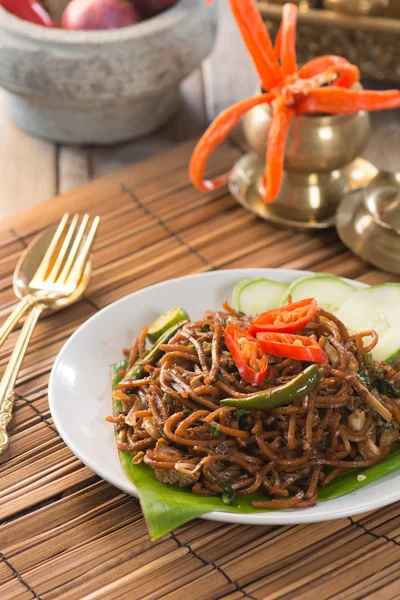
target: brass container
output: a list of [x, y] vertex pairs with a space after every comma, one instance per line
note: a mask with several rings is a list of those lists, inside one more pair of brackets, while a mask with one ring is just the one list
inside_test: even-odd
[[324, 8], [338, 12], [343, 13], [362, 16], [369, 15], [382, 15], [389, 4], [389, 0], [324, 0], [323, 3]]
[[[306, 225], [312, 223], [316, 224], [333, 219], [341, 198], [355, 185], [349, 181], [349, 167], [362, 151], [367, 143], [370, 132], [370, 122], [368, 113], [363, 111], [350, 115], [318, 116], [303, 116], [295, 117], [292, 123], [286, 146], [283, 183], [278, 198], [268, 206], [268, 211], [272, 218], [284, 222], [285, 220]], [[243, 123], [245, 137], [250, 148], [261, 157], [265, 156], [267, 138], [272, 119], [271, 108], [267, 105], [260, 105], [248, 112]], [[259, 172], [255, 185], [258, 195], [263, 196], [262, 184], [263, 174]]]
[[380, 171], [365, 189], [350, 194], [341, 201], [337, 217], [337, 230], [341, 239], [352, 251], [382, 270], [400, 275], [400, 173], [392, 173]]
[[[358, 66], [364, 79], [372, 79], [385, 82], [390, 82], [393, 87], [400, 87], [400, 70], [399, 51], [400, 29], [400, 0], [392, 0], [382, 16], [359, 16], [350, 18], [348, 14], [332, 11], [311, 8], [305, 12], [299, 11], [297, 43], [298, 64], [304, 64], [317, 56], [333, 53], [344, 57]], [[259, 0], [258, 7], [272, 37], [275, 37], [281, 23], [282, 13], [282, 6]], [[347, 4], [351, 0], [342, 0], [342, 4]]]

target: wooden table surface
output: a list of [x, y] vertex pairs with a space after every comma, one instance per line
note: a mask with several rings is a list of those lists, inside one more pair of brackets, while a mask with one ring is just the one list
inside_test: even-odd
[[[320, 523], [278, 526], [242, 525], [196, 519], [151, 543], [138, 501], [98, 477], [70, 451], [58, 434], [49, 409], [48, 386], [50, 370], [63, 345], [84, 321], [112, 302], [146, 286], [178, 276], [250, 266], [301, 269], [331, 273], [371, 284], [397, 280], [394, 276], [378, 270], [353, 255], [340, 243], [335, 231], [295, 232], [278, 229], [241, 208], [225, 188], [204, 193], [193, 188], [187, 176], [187, 159], [196, 143], [194, 139], [65, 194], [3, 221], [0, 226], [0, 326], [15, 304], [11, 276], [24, 245], [39, 231], [58, 220], [64, 211], [102, 215], [93, 250], [93, 273], [83, 299], [66, 309], [44, 315], [36, 327], [18, 378], [13, 416], [9, 428], [10, 446], [0, 457], [0, 600], [399, 600], [400, 501], [376, 511]], [[226, 141], [215, 154], [213, 175], [219, 176], [241, 155], [237, 145]], [[19, 331], [13, 331], [1, 349], [0, 368], [4, 371]], [[77, 429], [90, 436], [90, 421], [84, 411], [75, 415]], [[111, 410], [111, 402], [100, 409], [104, 418]]]
[[[28, 208], [55, 195], [64, 193], [114, 170], [157, 153], [179, 142], [201, 133], [216, 114], [233, 102], [252, 94], [257, 80], [255, 72], [229, 11], [227, 2], [219, 2], [220, 22], [218, 39], [213, 54], [182, 84], [182, 110], [166, 127], [150, 135], [128, 143], [105, 147], [78, 147], [56, 144], [36, 139], [18, 129], [6, 115], [4, 107], [0, 101], [0, 219]], [[398, 142], [400, 131], [399, 113], [389, 112], [373, 115], [373, 134], [364, 155], [382, 169], [399, 170], [400, 152]]]

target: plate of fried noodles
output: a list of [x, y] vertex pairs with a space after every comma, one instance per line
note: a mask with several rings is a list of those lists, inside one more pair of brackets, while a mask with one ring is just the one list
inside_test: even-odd
[[235, 523], [277, 525], [307, 523], [342, 518], [375, 509], [400, 499], [400, 362], [396, 353], [386, 358], [387, 348], [393, 349], [396, 336], [391, 335], [397, 313], [390, 304], [391, 293], [399, 294], [395, 283], [382, 290], [357, 282], [292, 270], [266, 269], [238, 269], [195, 275], [163, 282], [130, 294], [95, 314], [71, 336], [55, 361], [50, 378], [49, 404], [56, 427], [69, 448], [94, 472], [123, 491], [139, 498], [153, 540], [195, 517]]

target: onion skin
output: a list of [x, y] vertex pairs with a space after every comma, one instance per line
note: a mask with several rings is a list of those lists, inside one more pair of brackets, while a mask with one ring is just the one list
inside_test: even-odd
[[146, 19], [147, 18], [154, 16], [170, 8], [176, 4], [179, 0], [137, 0], [136, 4], [140, 11]]
[[134, 3], [126, 0], [72, 0], [67, 6], [62, 17], [62, 27], [71, 30], [99, 30], [121, 28], [133, 25], [141, 21], [141, 16]]

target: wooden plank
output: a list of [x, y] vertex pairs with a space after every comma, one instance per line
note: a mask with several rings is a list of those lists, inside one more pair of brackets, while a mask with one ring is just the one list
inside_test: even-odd
[[8, 564], [3, 561], [0, 565], [0, 571], [2, 579], [0, 582], [2, 596], [2, 600], [30, 600], [35, 598], [34, 593], [29, 588], [29, 587], [19, 580], [17, 576]]
[[[126, 190], [131, 188], [139, 199], [146, 198], [145, 204], [152, 201], [156, 197], [165, 197], [177, 190], [191, 187], [188, 178], [187, 167], [188, 157], [194, 148], [195, 140], [190, 140], [180, 145], [176, 146], [152, 159], [148, 159], [136, 165], [121, 170], [116, 174], [111, 174], [93, 182], [88, 185], [68, 193], [58, 198], [56, 202], [51, 200], [42, 204], [39, 211], [36, 207], [26, 210], [23, 214], [6, 219], [0, 225], [0, 232], [14, 229], [21, 238], [26, 238], [44, 227], [58, 221], [64, 211], [75, 212], [87, 212], [92, 215], [98, 214], [103, 215], [130, 206], [135, 199]], [[215, 154], [213, 162], [213, 174], [229, 169], [240, 154], [237, 149], [233, 148], [227, 143], [222, 146]]]
[[337, 569], [328, 577], [324, 577], [320, 579], [312, 585], [309, 584], [303, 588], [298, 588], [286, 597], [291, 600], [305, 600], [310, 597], [310, 593], [323, 600], [334, 597], [353, 585], [361, 579], [366, 579], [372, 574], [379, 578], [382, 570], [388, 566], [392, 566], [398, 562], [400, 555], [400, 548], [383, 549], [382, 546], [368, 552], [364, 551], [359, 558]]
[[[321, 556], [314, 555], [314, 561], [305, 560], [297, 561], [298, 569], [293, 568], [294, 564], [273, 570], [271, 570], [271, 574], [244, 588], [249, 593], [258, 597], [262, 597], [268, 593], [268, 600], [276, 600], [283, 597], [288, 599], [309, 598], [309, 594], [314, 594], [315, 589], [315, 597], [323, 599], [335, 597], [339, 590], [350, 586], [352, 582], [347, 579], [348, 573], [355, 572], [362, 562], [374, 561], [378, 557], [384, 553], [384, 541], [372, 538], [368, 540], [361, 536], [334, 548], [331, 546], [328, 552], [324, 552]], [[336, 583], [337, 590], [333, 595], [332, 580]], [[341, 577], [334, 577], [340, 573]]]
[[[378, 580], [375, 577], [375, 581], [368, 581], [373, 578], [368, 578], [361, 584], [354, 586], [354, 591], [350, 590], [343, 598], [347, 600], [351, 600], [362, 597], [365, 600], [398, 600], [399, 594], [398, 565], [391, 565], [390, 567], [380, 572]], [[339, 595], [338, 599], [342, 600]]]
[[88, 149], [74, 146], [61, 146], [58, 151], [58, 193], [63, 194], [89, 182], [92, 177], [91, 168], [91, 157]]
[[34, 138], [21, 130], [10, 120], [5, 111], [3, 92], [0, 92], [0, 127], [1, 131], [0, 142], [0, 219], [29, 208], [53, 196], [56, 192], [56, 152], [54, 144]]

